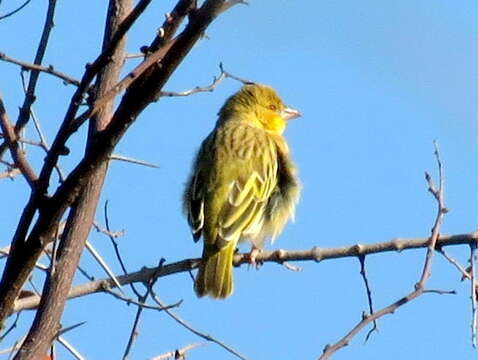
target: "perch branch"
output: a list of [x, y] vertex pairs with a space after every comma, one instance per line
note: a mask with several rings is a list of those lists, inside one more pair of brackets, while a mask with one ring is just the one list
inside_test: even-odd
[[[428, 247], [429, 238], [412, 238], [410, 239], [396, 239], [386, 242], [367, 244], [357, 244], [346, 247], [332, 248], [324, 248], [314, 247], [308, 250], [286, 250], [264, 251], [257, 255], [256, 260], [264, 263], [269, 262], [281, 264], [285, 261], [312, 261], [316, 262], [340, 258], [355, 257], [362, 255], [369, 255], [387, 252], [408, 250]], [[155, 276], [162, 277], [184, 272], [188, 273], [197, 268], [202, 259], [188, 259], [163, 265], [162, 267], [146, 268], [125, 275], [117, 276], [118, 282], [122, 285], [147, 282]], [[72, 287], [67, 297], [72, 298], [84, 296], [93, 293], [103, 292], [107, 289], [115, 288], [114, 283], [110, 278], [103, 278]], [[436, 248], [442, 248], [448, 246], [467, 245], [478, 242], [478, 232], [468, 234], [450, 235], [441, 235], [437, 241]], [[37, 308], [39, 301], [39, 297], [33, 296], [15, 301], [14, 311]], [[241, 253], [234, 256], [234, 265], [239, 266], [250, 263], [249, 253]]]

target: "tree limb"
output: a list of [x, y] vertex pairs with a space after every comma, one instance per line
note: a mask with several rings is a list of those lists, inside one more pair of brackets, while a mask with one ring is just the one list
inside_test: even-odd
[[[430, 238], [397, 238], [389, 241], [369, 244], [357, 244], [345, 247], [331, 248], [324, 248], [314, 247], [308, 250], [286, 250], [264, 251], [258, 254], [256, 260], [263, 263], [271, 262], [281, 264], [286, 261], [313, 261], [317, 262], [339, 258], [356, 257], [363, 255], [369, 255], [387, 252], [409, 250], [428, 247]], [[122, 286], [134, 283], [145, 283], [155, 276], [162, 277], [184, 272], [188, 272], [197, 268], [201, 260], [199, 257], [194, 259], [188, 259], [152, 268], [145, 268], [125, 275], [117, 276], [117, 280]], [[115, 287], [114, 282], [109, 278], [104, 278], [73, 287], [69, 290], [68, 298], [75, 298], [104, 291]], [[441, 235], [437, 240], [435, 248], [440, 249], [447, 246], [478, 244], [478, 231], [467, 234], [449, 235]], [[40, 301], [37, 295], [15, 301], [14, 312], [28, 309], [35, 309]], [[249, 264], [249, 253], [242, 253], [234, 255], [234, 266], [240, 266], [244, 264]]]
[[19, 145], [15, 131], [8, 118], [2, 99], [0, 97], [0, 127], [2, 130], [5, 141], [10, 150], [12, 158], [16, 167], [20, 170], [25, 179], [32, 189], [36, 186], [37, 176], [27, 161], [23, 152]]
[[[30, 110], [32, 105], [35, 100], [35, 92], [40, 72], [39, 70], [31, 70], [30, 76], [26, 95], [22, 106], [20, 109], [19, 115], [15, 127], [15, 133], [18, 135], [28, 122], [30, 115]], [[34, 61], [34, 65], [41, 65], [44, 57], [49, 40], [51, 31], [54, 25], [53, 21], [56, 5], [56, 0], [48, 0], [48, 6], [41, 36], [37, 49]], [[0, 145], [0, 159], [8, 146], [4, 143]]]
[[[70, 210], [67, 222], [61, 237], [57, 254], [53, 254], [52, 258], [56, 263], [48, 274], [43, 290], [42, 301], [31, 328], [21, 348], [17, 354], [14, 360], [36, 360], [46, 353], [56, 337], [56, 331], [59, 327], [68, 292], [71, 286], [78, 263], [93, 223], [98, 201], [107, 171], [107, 161], [96, 168], [93, 172]], [[111, 84], [115, 82], [120, 73], [124, 58], [125, 41], [124, 36], [111, 56], [110, 62], [99, 72], [95, 88], [95, 96], [101, 96]], [[103, 48], [106, 48], [123, 20], [131, 12], [132, 0], [110, 0], [106, 21]], [[106, 127], [111, 118], [113, 103], [108, 101], [90, 123], [89, 134], [86, 147], [89, 147], [95, 134]]]
[[25, 62], [8, 56], [4, 53], [0, 53], [0, 60], [21, 66], [22, 69], [37, 71], [47, 73], [59, 78], [65, 82], [65, 83], [74, 85], [79, 87], [80, 82], [77, 80], [61, 72], [56, 70], [52, 65], [48, 66], [44, 66], [37, 64]]

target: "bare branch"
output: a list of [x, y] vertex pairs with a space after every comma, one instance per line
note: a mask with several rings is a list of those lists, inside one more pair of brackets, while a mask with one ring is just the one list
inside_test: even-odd
[[150, 358], [149, 360], [159, 360], [174, 359], [181, 360], [185, 359], [185, 355], [188, 351], [201, 346], [202, 346], [206, 345], [202, 343], [194, 343], [196, 344], [191, 344], [179, 349]]
[[57, 340], [60, 344], [72, 354], [74, 358], [75, 358], [78, 360], [86, 360], [79, 352], [79, 351], [72, 346], [67, 340], [60, 336]]
[[248, 5], [250, 4], [246, 1], [244, 0], [227, 0], [223, 5], [220, 11], [221, 12], [227, 11], [230, 8], [238, 4]]
[[97, 262], [100, 266], [105, 272], [112, 280], [118, 288], [121, 293], [123, 293], [123, 290], [116, 277], [116, 276], [107, 263], [100, 254], [93, 246], [88, 240], [86, 240], [85, 245], [86, 248]]
[[160, 97], [183, 97], [192, 95], [197, 93], [206, 92], [210, 92], [214, 91], [221, 82], [227, 78], [231, 78], [244, 84], [252, 84], [252, 81], [242, 79], [224, 70], [222, 63], [219, 66], [221, 71], [219, 75], [213, 78], [212, 84], [203, 87], [197, 86], [191, 89], [183, 91], [178, 92], [166, 91], [160, 91]]
[[[281, 264], [285, 261], [311, 261], [315, 262], [350, 257], [357, 257], [361, 255], [369, 255], [393, 251], [400, 251], [428, 247], [429, 238], [412, 238], [410, 239], [396, 239], [386, 242], [367, 244], [358, 244], [346, 247], [332, 248], [324, 248], [314, 247], [308, 250], [287, 250], [263, 251], [257, 255], [256, 261], [265, 263], [269, 262]], [[117, 277], [118, 282], [122, 285], [134, 283], [144, 283], [155, 277], [162, 277], [184, 272], [188, 273], [192, 270], [197, 269], [201, 259], [188, 259], [164, 265], [160, 269], [156, 267], [152, 268], [144, 268], [138, 271]], [[103, 278], [73, 287], [68, 294], [68, 298], [74, 298], [84, 296], [92, 293], [103, 292], [107, 289], [114, 288], [114, 283], [108, 278]], [[440, 248], [448, 246], [465, 245], [478, 242], [478, 232], [468, 234], [452, 235], [440, 235], [436, 247]], [[30, 297], [16, 301], [14, 311], [16, 312], [25, 309], [32, 309], [38, 307], [39, 297]], [[239, 253], [234, 255], [234, 265], [250, 264], [249, 253]]]
[[325, 346], [319, 360], [323, 360], [327, 359], [338, 350], [348, 345], [352, 338], [356, 335], [368, 324], [385, 315], [394, 313], [399, 308], [425, 293], [425, 285], [428, 279], [431, 275], [431, 268], [433, 256], [436, 247], [439, 242], [440, 232], [442, 222], [447, 210], [444, 204], [444, 179], [442, 166], [437, 143], [434, 141], [435, 151], [434, 152], [438, 167], [439, 179], [439, 185], [438, 190], [434, 185], [430, 175], [425, 172], [425, 177], [428, 185], [428, 189], [437, 201], [437, 212], [432, 230], [431, 235], [427, 243], [427, 250], [423, 267], [422, 273], [419, 280], [415, 285], [415, 289], [404, 297], [374, 313], [369, 316], [364, 316], [361, 321], [356, 324], [347, 334], [334, 344]]
[[[20, 135], [20, 132], [28, 122], [30, 114], [30, 110], [31, 106], [35, 100], [35, 93], [37, 82], [39, 77], [40, 71], [36, 70], [31, 70], [27, 92], [16, 123], [15, 126], [15, 133]], [[53, 21], [56, 5], [56, 0], [48, 0], [48, 7], [46, 12], [45, 21], [43, 26], [42, 33], [37, 49], [34, 61], [34, 64], [39, 65], [42, 63], [49, 40], [51, 31], [53, 27]], [[8, 146], [4, 143], [0, 145], [0, 159]]]
[[32, 189], [35, 189], [36, 183], [38, 179], [37, 175], [36, 175], [26, 159], [23, 152], [18, 144], [17, 137], [15, 133], [14, 129], [10, 122], [5, 109], [2, 99], [0, 97], [0, 126], [2, 130], [6, 143], [10, 150], [11, 155], [16, 166], [21, 172], [25, 179]]
[[0, 16], [0, 20], [2, 20], [11, 16], [22, 10], [25, 7], [32, 1], [30, 0], [26, 0], [23, 4], [16, 9], [4, 15], [2, 15]]
[[0, 173], [0, 179], [7, 178], [11, 179], [12, 181], [17, 175], [21, 174], [21, 171], [17, 168], [10, 168], [5, 171]]
[[96, 231], [114, 239], [124, 236], [125, 232], [125, 230], [113, 231], [111, 231], [106, 228], [104, 228], [95, 221], [93, 224], [93, 226], [96, 230]]
[[18, 321], [21, 314], [21, 312], [18, 312], [15, 317], [14, 321], [13, 322], [8, 329], [6, 329], [4, 333], [0, 336], [0, 343], [4, 340], [9, 333], [17, 327]]
[[147, 309], [159, 311], [164, 311], [165, 308], [169, 309], [172, 308], [178, 307], [182, 304], [183, 300], [180, 300], [175, 303], [161, 307], [156, 305], [152, 305], [144, 302], [142, 301], [134, 300], [133, 298], [127, 297], [113, 290], [109, 289], [103, 289], [104, 292], [107, 293], [111, 295], [119, 300], [123, 301], [128, 305], [132, 304], [142, 308]]
[[21, 66], [22, 69], [29, 70], [33, 70], [50, 74], [62, 80], [67, 84], [76, 85], [74, 86], [79, 86], [80, 82], [78, 80], [71, 77], [59, 71], [55, 70], [54, 65], [44, 66], [38, 64], [30, 63], [20, 60], [11, 57], [5, 54], [0, 52], [0, 60]]
[[112, 160], [116, 160], [120, 161], [127, 162], [148, 167], [153, 168], [159, 168], [159, 166], [155, 164], [146, 161], [133, 158], [117, 154], [113, 154], [109, 157], [111, 161]]
[[[100, 195], [107, 169], [107, 165], [105, 161], [93, 169], [89, 177], [78, 191], [77, 197], [72, 198], [71, 206], [66, 225], [61, 237], [58, 254], [54, 257], [61, 271], [50, 272], [45, 282], [39, 311], [35, 313], [35, 318], [22, 347], [17, 354], [17, 359], [36, 359], [45, 354], [48, 348], [53, 342], [55, 332], [60, 324], [60, 320], [78, 263], [93, 222], [97, 204]], [[108, 86], [115, 82], [121, 70], [125, 42], [122, 35], [112, 53], [108, 62], [98, 73], [94, 96], [100, 96]], [[116, 35], [121, 24], [131, 11], [132, 0], [111, 0], [106, 20], [103, 48], [107, 47], [112, 38]], [[111, 118], [113, 103], [105, 103], [103, 107], [91, 121], [87, 142], [87, 148], [89, 149], [95, 135], [106, 127]], [[45, 164], [40, 177], [45, 175]], [[48, 168], [48, 179], [49, 181], [51, 173]], [[47, 181], [39, 186], [44, 192], [41, 186], [49, 183]], [[45, 231], [50, 232], [51, 225]], [[46, 217], [51, 219], [51, 213]], [[47, 156], [51, 154], [52, 149]]]
[[476, 248], [477, 248], [476, 244], [470, 244], [470, 281], [471, 299], [472, 317], [471, 326], [472, 344], [475, 349], [477, 345], [477, 334], [476, 336], [477, 328], [477, 305], [476, 282]]
[[[109, 223], [108, 208], [108, 201], [106, 201], [104, 207], [104, 216], [106, 228], [106, 230], [105, 234], [107, 234], [113, 247], [118, 261], [122, 269], [124, 275], [126, 275], [128, 272], [126, 268], [125, 264], [120, 253], [118, 244], [115, 237], [111, 231]], [[130, 285], [131, 290], [135, 293], [138, 299], [139, 297], [140, 299], [141, 295], [132, 282]]]
[[[178, 36], [162, 59], [159, 68], [155, 62], [149, 71], [132, 84], [125, 93], [117, 109], [107, 127], [96, 133], [88, 147], [84, 157], [44, 205], [48, 208], [48, 212], [40, 212], [33, 225], [34, 216], [48, 189], [52, 170], [65, 149], [65, 142], [71, 134], [71, 124], [92, 76], [96, 75], [99, 64], [104, 65], [111, 57], [102, 59], [107, 50], [101, 56], [102, 61], [88, 68], [80, 86], [76, 91], [61, 127], [46, 159], [39, 177], [39, 189], [30, 199], [25, 209], [14, 237], [14, 244], [28, 244], [28, 249], [21, 245], [13, 251], [7, 263], [0, 287], [0, 291], [4, 296], [0, 298], [0, 320], [4, 319], [11, 312], [16, 296], [31, 270], [45, 242], [52, 238], [51, 226], [60, 220], [67, 208], [73, 204], [94, 173], [103, 166], [119, 141], [145, 107], [155, 100], [164, 85], [206, 29], [215, 19], [223, 0], [206, 0], [195, 13], [193, 18]], [[137, 6], [145, 2], [140, 1]]]
[[462, 274], [462, 280], [467, 279], [471, 279], [470, 273], [456, 260], [447, 254], [444, 250], [440, 248], [436, 250], [445, 257], [450, 263], [456, 267], [458, 271]]
[[[165, 311], [172, 319], [185, 328], [194, 334], [202, 338], [207, 341], [212, 342], [218, 345], [230, 353], [242, 360], [249, 360], [247, 358], [228, 345], [217, 339], [209, 335], [204, 333], [197, 330], [184, 320], [176, 314], [168, 309], [165, 309]], [[164, 306], [159, 298], [155, 293], [154, 290], [151, 290], [153, 299], [156, 303], [162, 307]]]
[[[366, 290], [367, 297], [369, 309], [369, 315], [374, 313], [373, 307], [372, 296], [372, 295], [368, 279], [366, 274], [365, 265], [365, 255], [361, 255], [357, 258], [359, 259], [361, 270], [360, 268], [360, 273], [364, 283]], [[373, 326], [369, 331], [366, 336], [365, 341], [368, 341], [371, 335], [374, 331], [378, 331], [378, 327], [377, 322], [375, 319], [373, 322]]]

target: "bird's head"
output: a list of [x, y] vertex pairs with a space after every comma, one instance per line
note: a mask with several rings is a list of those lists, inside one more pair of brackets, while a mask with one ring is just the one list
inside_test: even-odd
[[249, 84], [244, 86], [235, 94], [228, 99], [219, 112], [220, 121], [226, 121], [230, 119], [238, 119], [249, 122], [270, 132], [280, 134], [284, 131], [287, 121], [302, 116], [297, 110], [287, 107], [280, 98], [272, 87], [266, 85], [256, 84]]

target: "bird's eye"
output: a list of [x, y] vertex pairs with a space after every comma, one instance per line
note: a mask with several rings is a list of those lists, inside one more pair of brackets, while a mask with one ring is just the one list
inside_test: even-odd
[[277, 106], [273, 104], [271, 104], [268, 106], [270, 110], [275, 111], [277, 111]]

